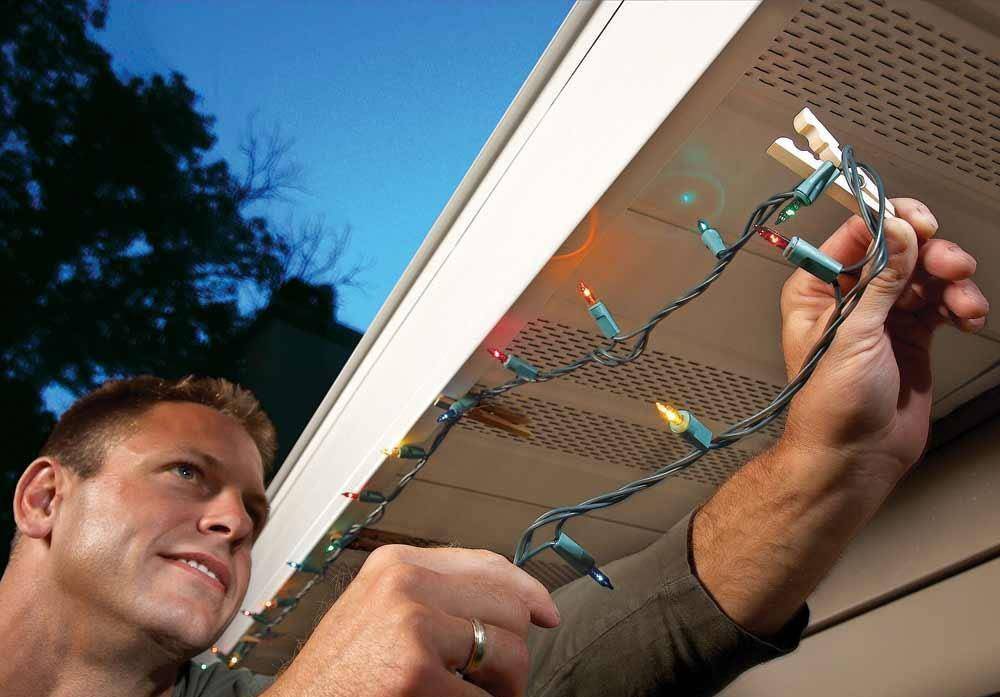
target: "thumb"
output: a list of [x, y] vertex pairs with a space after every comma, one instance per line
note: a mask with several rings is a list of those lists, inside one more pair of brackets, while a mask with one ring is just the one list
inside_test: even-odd
[[[900, 218], [890, 218], [885, 221], [884, 230], [889, 258], [886, 267], [870, 282], [856, 308], [846, 324], [852, 324], [864, 334], [871, 332], [881, 331], [889, 313], [907, 285], [915, 268], [918, 256], [918, 244], [916, 232], [908, 222]], [[869, 266], [865, 267], [863, 274], [869, 273]]]

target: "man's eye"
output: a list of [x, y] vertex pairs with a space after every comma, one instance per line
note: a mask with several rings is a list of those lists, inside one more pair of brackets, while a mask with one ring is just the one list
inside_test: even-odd
[[174, 466], [174, 470], [178, 472], [181, 477], [189, 481], [193, 481], [200, 475], [200, 471], [194, 466], [186, 463], [182, 463]]

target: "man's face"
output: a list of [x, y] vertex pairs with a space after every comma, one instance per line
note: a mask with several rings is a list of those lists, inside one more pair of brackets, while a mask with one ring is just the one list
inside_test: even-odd
[[[135, 626], [175, 650], [196, 653], [209, 647], [241, 606], [250, 576], [250, 547], [266, 515], [261, 459], [253, 440], [239, 423], [213, 409], [193, 403], [159, 403], [143, 415], [135, 432], [111, 448], [97, 476], [77, 481], [63, 503], [52, 536], [52, 571], [64, 595], [83, 612], [100, 613], [101, 619], [121, 620], [125, 632]], [[218, 580], [180, 560], [200, 562], [215, 572]]]

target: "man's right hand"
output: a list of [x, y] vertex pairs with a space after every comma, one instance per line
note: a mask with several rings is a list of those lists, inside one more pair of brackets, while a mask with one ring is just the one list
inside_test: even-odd
[[[500, 555], [488, 551], [451, 548], [426, 549], [389, 544], [373, 551], [352, 583], [325, 616], [293, 662], [264, 695], [268, 697], [346, 697], [373, 695], [427, 697], [469, 696], [517, 697], [525, 693], [530, 663], [525, 640], [531, 623], [544, 627], [556, 627], [560, 618], [551, 597], [543, 585]], [[482, 665], [464, 679], [454, 672], [464, 667], [473, 647], [472, 616], [482, 621], [486, 629], [486, 649]]]

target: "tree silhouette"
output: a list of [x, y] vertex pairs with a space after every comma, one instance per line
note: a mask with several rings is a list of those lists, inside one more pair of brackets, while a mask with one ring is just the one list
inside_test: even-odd
[[[243, 335], [276, 289], [310, 285], [300, 254], [265, 218], [248, 213], [254, 203], [280, 195], [294, 172], [285, 159], [288, 143], [275, 131], [264, 137], [252, 129], [245, 146], [247, 170], [238, 177], [225, 161], [208, 161], [207, 153], [214, 144], [213, 118], [196, 111], [196, 95], [179, 74], [122, 80], [113, 72], [108, 54], [88, 36], [89, 28], [101, 28], [108, 5], [84, 0], [3, 0], [0, 15], [0, 298], [0, 398], [4, 416], [0, 424], [6, 455], [1, 475], [0, 544], [5, 546], [13, 530], [10, 504], [13, 484], [40, 447], [54, 420], [41, 399], [44, 390], [55, 385], [75, 395], [95, 388], [105, 377], [149, 372], [168, 377], [198, 372], [239, 378], [239, 351]], [[355, 282], [360, 266], [329, 282], [310, 284], [335, 299], [334, 284]], [[333, 320], [331, 303], [314, 321], [324, 327]], [[312, 238], [323, 237], [322, 225], [311, 232]]]

